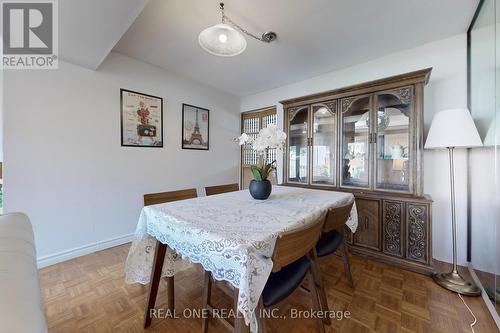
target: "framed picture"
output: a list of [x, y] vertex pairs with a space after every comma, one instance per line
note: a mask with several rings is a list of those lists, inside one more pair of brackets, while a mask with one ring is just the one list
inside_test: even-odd
[[209, 110], [207, 109], [187, 104], [182, 104], [182, 149], [209, 150]]
[[163, 98], [123, 89], [120, 89], [121, 121], [121, 146], [149, 147], [159, 148], [163, 147]]

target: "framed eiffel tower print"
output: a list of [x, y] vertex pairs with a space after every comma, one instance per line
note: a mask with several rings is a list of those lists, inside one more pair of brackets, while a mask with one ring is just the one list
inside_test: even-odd
[[182, 104], [182, 149], [209, 150], [209, 110], [207, 109], [187, 104]]

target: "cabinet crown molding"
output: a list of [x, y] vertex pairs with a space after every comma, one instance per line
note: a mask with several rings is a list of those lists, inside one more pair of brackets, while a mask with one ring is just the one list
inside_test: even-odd
[[279, 102], [285, 107], [289, 107], [293, 105], [299, 105], [302, 103], [308, 103], [311, 101], [322, 101], [326, 98], [327, 99], [342, 97], [342, 94], [348, 93], [353, 90], [363, 91], [363, 93], [369, 93], [379, 91], [381, 86], [383, 85], [388, 87], [392, 85], [398, 86], [419, 83], [427, 84], [433, 67], [423, 69], [407, 73], [374, 80], [336, 89], [294, 98], [283, 100]]

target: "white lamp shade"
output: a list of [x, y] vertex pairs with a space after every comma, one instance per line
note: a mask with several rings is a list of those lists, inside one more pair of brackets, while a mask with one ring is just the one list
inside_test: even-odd
[[240, 33], [232, 27], [223, 23], [221, 23], [205, 29], [199, 34], [198, 40], [201, 47], [209, 53], [218, 56], [223, 56], [227, 57], [239, 55], [241, 53], [246, 49], [247, 44], [246, 40], [241, 33]]
[[434, 115], [424, 148], [432, 149], [453, 147], [456, 148], [469, 148], [482, 146], [482, 142], [470, 113], [468, 109], [451, 109], [438, 112]]

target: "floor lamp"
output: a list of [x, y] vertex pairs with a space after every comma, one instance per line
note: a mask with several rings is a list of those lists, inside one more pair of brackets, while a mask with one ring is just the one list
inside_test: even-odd
[[469, 148], [482, 146], [482, 142], [468, 109], [450, 109], [439, 112], [435, 114], [431, 124], [425, 145], [425, 149], [439, 149], [444, 148], [448, 149], [449, 159], [451, 198], [452, 231], [453, 249], [453, 267], [451, 272], [447, 273], [435, 273], [433, 276], [434, 281], [441, 286], [447, 289], [463, 295], [474, 296], [478, 296], [481, 292], [479, 288], [473, 283], [464, 279], [457, 271], [457, 253], [456, 230], [455, 199], [454, 176], [454, 158], [453, 154], [455, 149], [464, 148]]

